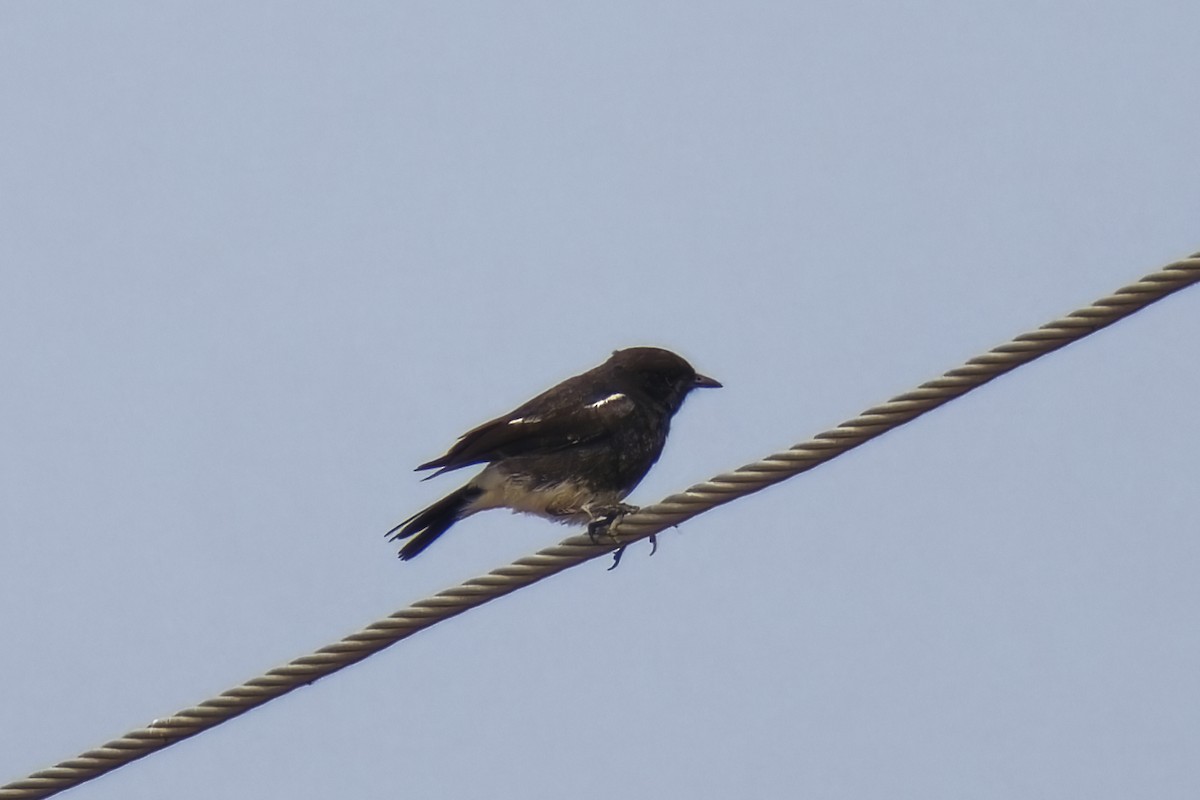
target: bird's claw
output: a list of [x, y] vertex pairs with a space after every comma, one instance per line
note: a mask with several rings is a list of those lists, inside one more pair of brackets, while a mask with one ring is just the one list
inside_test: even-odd
[[[618, 566], [624, 553], [628, 545], [623, 545], [613, 552], [613, 562], [610, 566], [607, 571], [612, 571]], [[648, 539], [652, 546], [650, 555], [653, 556], [657, 550], [657, 538], [656, 534], [651, 534]]]
[[623, 545], [613, 552], [613, 561], [609, 568], [605, 571], [611, 571], [617, 568], [627, 547], [626, 545]]

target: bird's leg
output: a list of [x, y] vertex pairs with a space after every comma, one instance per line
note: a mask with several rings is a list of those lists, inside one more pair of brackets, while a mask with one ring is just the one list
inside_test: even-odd
[[[592, 542], [598, 544], [600, 535], [606, 534], [613, 538], [609, 532], [613, 524], [625, 515], [638, 511], [637, 507], [627, 504], [619, 503], [614, 505], [601, 508], [586, 507], [584, 510], [591, 519], [587, 527], [588, 535]], [[609, 567], [610, 571], [618, 565], [627, 546], [622, 545], [614, 551], [614, 563]]]
[[587, 528], [588, 534], [593, 543], [598, 543], [599, 536], [603, 533], [607, 533], [611, 526], [623, 516], [637, 511], [638, 507], [622, 503], [597, 509], [585, 507], [584, 511], [590, 518]]
[[[598, 537], [601, 532], [608, 534], [612, 525], [626, 515], [637, 511], [638, 507], [627, 504], [621, 503], [604, 510], [602, 514], [592, 520], [588, 527], [588, 533], [593, 542], [596, 542]], [[613, 564], [608, 568], [609, 572], [617, 567], [628, 545], [621, 545], [613, 553]]]

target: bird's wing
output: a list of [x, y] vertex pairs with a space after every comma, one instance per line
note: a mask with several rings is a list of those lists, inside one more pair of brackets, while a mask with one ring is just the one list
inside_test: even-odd
[[483, 424], [463, 434], [444, 456], [421, 465], [417, 469], [439, 469], [434, 475], [468, 466], [513, 456], [554, 452], [607, 437], [636, 411], [636, 404], [625, 392], [609, 391], [579, 395], [558, 396], [559, 402], [551, 402], [543, 396], [530, 401], [509, 414]]

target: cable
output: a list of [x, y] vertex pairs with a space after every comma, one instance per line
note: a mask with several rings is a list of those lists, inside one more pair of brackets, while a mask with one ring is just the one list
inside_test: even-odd
[[1020, 336], [909, 392], [904, 393], [802, 443], [731, 472], [724, 473], [627, 516], [612, 527], [613, 538], [597, 543], [585, 535], [572, 536], [553, 546], [417, 602], [345, 638], [167, 718], [158, 720], [75, 758], [0, 787], [0, 800], [29, 800], [51, 796], [215, 726], [282, 695], [368, 657], [417, 632], [549, 576], [680, 523], [714, 507], [755, 492], [820, 465], [1026, 363], [1080, 339], [1142, 309], [1161, 298], [1200, 281], [1199, 253], [1148, 275], [1089, 306]]

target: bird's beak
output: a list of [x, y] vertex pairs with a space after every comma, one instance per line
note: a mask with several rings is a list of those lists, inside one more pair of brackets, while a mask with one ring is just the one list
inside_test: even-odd
[[722, 388], [722, 384], [714, 379], [697, 373], [693, 382], [693, 388]]

